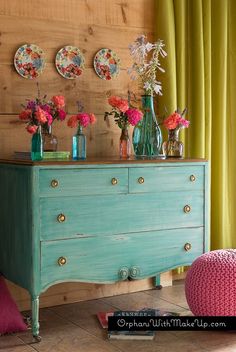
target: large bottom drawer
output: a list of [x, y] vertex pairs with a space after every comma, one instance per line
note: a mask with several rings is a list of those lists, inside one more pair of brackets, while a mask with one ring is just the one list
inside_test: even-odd
[[190, 228], [160, 231], [147, 232], [119, 235], [52, 241], [41, 242], [41, 280], [42, 288], [46, 288], [52, 284], [57, 282], [79, 280], [77, 281], [103, 283], [114, 282], [129, 277], [137, 279], [154, 276], [158, 273], [183, 265], [189, 265], [198, 256], [203, 253], [204, 244], [203, 239], [204, 227]]

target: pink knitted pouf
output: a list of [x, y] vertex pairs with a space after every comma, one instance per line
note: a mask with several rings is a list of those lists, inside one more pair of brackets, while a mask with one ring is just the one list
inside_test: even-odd
[[232, 249], [226, 250], [217, 250], [206, 253], [197, 258], [193, 263], [187, 274], [185, 285], [185, 292], [187, 301], [193, 314], [199, 316], [236, 316], [236, 250]]

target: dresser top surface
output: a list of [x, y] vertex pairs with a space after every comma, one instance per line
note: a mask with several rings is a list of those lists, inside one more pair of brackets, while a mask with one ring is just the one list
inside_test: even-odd
[[201, 158], [185, 158], [181, 159], [171, 158], [166, 159], [156, 158], [138, 158], [132, 157], [128, 159], [122, 159], [115, 157], [97, 157], [95, 158], [88, 158], [85, 160], [77, 160], [79, 161], [71, 160], [47, 160], [39, 161], [23, 160], [11, 158], [7, 159], [0, 159], [0, 164], [11, 164], [18, 165], [35, 166], [66, 165], [95, 165], [124, 164], [128, 166], [135, 164], [160, 164], [171, 163], [175, 164], [182, 163], [189, 163], [196, 162], [203, 163], [208, 160]]

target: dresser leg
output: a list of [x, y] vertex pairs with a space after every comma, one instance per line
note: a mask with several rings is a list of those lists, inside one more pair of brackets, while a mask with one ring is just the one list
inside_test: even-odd
[[154, 284], [155, 288], [159, 290], [162, 289], [162, 285], [160, 283], [160, 274], [154, 277]]
[[33, 336], [37, 342], [39, 342], [41, 341], [41, 337], [39, 335], [39, 296], [32, 296], [31, 300], [32, 308], [32, 332]]

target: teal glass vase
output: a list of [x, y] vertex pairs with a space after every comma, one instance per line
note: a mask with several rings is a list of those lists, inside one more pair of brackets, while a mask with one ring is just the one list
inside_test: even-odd
[[38, 128], [35, 134], [33, 134], [31, 144], [31, 160], [34, 161], [39, 161], [43, 159], [43, 141], [42, 137], [41, 126], [38, 126]]
[[158, 125], [154, 109], [153, 96], [149, 95], [144, 95], [142, 97], [142, 101], [143, 119], [135, 127], [133, 133], [133, 143], [134, 153], [136, 157], [157, 157], [160, 152], [162, 144], [162, 135], [160, 127]]
[[79, 126], [76, 134], [73, 136], [72, 141], [72, 159], [75, 160], [81, 160], [86, 159], [86, 137], [83, 133], [83, 128], [80, 126]]

